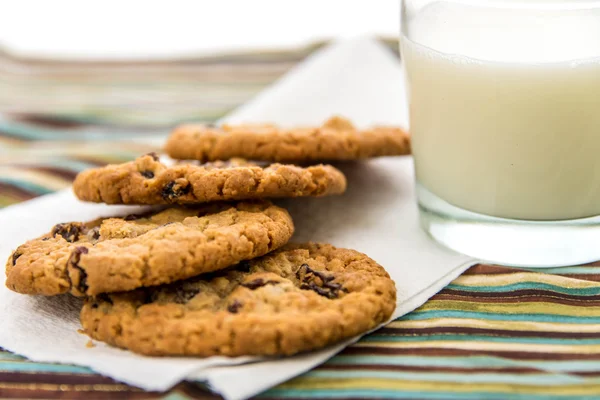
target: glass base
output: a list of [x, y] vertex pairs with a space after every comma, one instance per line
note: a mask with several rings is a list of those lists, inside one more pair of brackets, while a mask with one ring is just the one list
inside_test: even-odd
[[534, 221], [516, 220], [492, 217], [464, 210], [448, 203], [435, 195], [421, 185], [417, 183], [417, 194], [421, 224], [424, 230], [438, 242], [451, 249], [487, 262], [510, 266], [533, 267], [552, 267], [576, 265], [600, 260], [600, 216], [574, 220], [552, 221]]

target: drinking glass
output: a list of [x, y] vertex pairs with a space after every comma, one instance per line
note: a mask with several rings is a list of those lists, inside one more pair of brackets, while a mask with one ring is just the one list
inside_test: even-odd
[[401, 54], [406, 76], [410, 108], [410, 120], [419, 210], [422, 228], [437, 241], [450, 248], [481, 259], [506, 265], [545, 267], [571, 265], [600, 260], [600, 2], [586, 0], [403, 0], [401, 10]]

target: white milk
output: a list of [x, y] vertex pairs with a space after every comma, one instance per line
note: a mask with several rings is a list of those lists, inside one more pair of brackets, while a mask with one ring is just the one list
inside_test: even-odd
[[[600, 9], [593, 12], [584, 9], [570, 13], [549, 9], [543, 13], [502, 9], [495, 11], [493, 18], [474, 7], [451, 8], [443, 4], [435, 3], [426, 7], [410, 26], [409, 34], [413, 41], [403, 37], [401, 50], [407, 73], [410, 93], [410, 120], [418, 181], [433, 193], [452, 204], [465, 209], [497, 217], [537, 220], [559, 220], [600, 215]], [[432, 24], [445, 24], [441, 33], [432, 28]]]

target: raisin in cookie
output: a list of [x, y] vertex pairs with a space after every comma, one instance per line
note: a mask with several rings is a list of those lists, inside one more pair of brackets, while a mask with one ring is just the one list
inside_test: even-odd
[[263, 255], [284, 245], [293, 234], [293, 224], [288, 212], [267, 202], [244, 202], [232, 205], [217, 203], [191, 208], [180, 207], [125, 217], [100, 219], [86, 223], [75, 222], [56, 225], [50, 233], [29, 241], [17, 248], [9, 258], [6, 267], [6, 286], [13, 291], [26, 294], [55, 295], [69, 292], [78, 296], [129, 290], [141, 287], [163, 284], [228, 267], [241, 261]]
[[74, 192], [80, 200], [95, 202], [104, 202], [110, 204], [189, 204], [223, 200], [237, 200], [284, 197], [315, 196], [323, 196], [343, 193], [346, 188], [346, 179], [342, 172], [331, 166], [319, 165], [304, 168], [292, 165], [273, 164], [264, 166], [238, 159], [201, 165], [192, 161], [168, 166], [160, 162], [156, 154], [149, 154], [124, 164], [107, 166], [82, 172], [76, 178], [74, 184]]
[[319, 127], [285, 129], [272, 125], [225, 125], [219, 128], [200, 125], [183, 125], [175, 129], [166, 143], [165, 150], [172, 157], [178, 159], [194, 159], [203, 161], [222, 160], [238, 157], [254, 160], [300, 163], [327, 160], [354, 160], [382, 156], [406, 155], [410, 153], [410, 138], [406, 131], [397, 127], [381, 126], [363, 130], [356, 129], [346, 118], [334, 117]]
[[365, 255], [356, 251], [336, 248], [330, 245], [304, 244], [288, 246], [260, 258], [244, 262], [231, 269], [159, 287], [141, 289], [133, 292], [102, 295], [87, 299], [81, 313], [81, 321], [85, 331], [94, 339], [147, 355], [231, 356], [252, 355], [289, 355], [326, 346], [368, 331], [389, 319], [395, 307], [396, 290], [393, 282], [383, 268]]

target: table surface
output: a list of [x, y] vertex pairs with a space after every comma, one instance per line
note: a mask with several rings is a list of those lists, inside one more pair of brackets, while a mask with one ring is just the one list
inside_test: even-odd
[[[485, 265], [474, 266], [418, 309], [359, 341], [323, 365], [261, 395], [265, 398], [307, 399], [312, 398], [509, 399], [600, 398], [600, 263], [584, 266], [538, 270], [517, 269]], [[167, 134], [169, 125], [182, 120], [214, 120], [248, 99], [309, 54], [313, 46], [301, 50], [273, 52], [266, 54], [241, 54], [154, 65], [138, 65], [146, 74], [133, 73], [131, 66], [94, 64], [76, 66], [47, 62], [24, 62], [0, 58], [0, 65], [9, 63], [19, 79], [13, 79], [7, 92], [7, 80], [0, 79], [0, 109], [6, 111], [0, 118], [0, 206], [7, 206], [67, 187], [77, 172], [92, 166], [129, 160], [140, 154], [154, 149], [147, 139], [161, 139]], [[200, 384], [191, 382], [182, 383], [168, 393], [147, 393], [101, 376], [84, 367], [31, 362], [8, 352], [0, 352], [0, 398], [214, 398]], [[101, 85], [119, 85], [121, 96], [102, 96]], [[23, 115], [23, 110], [56, 116]], [[42, 100], [53, 95], [52, 105]]]

